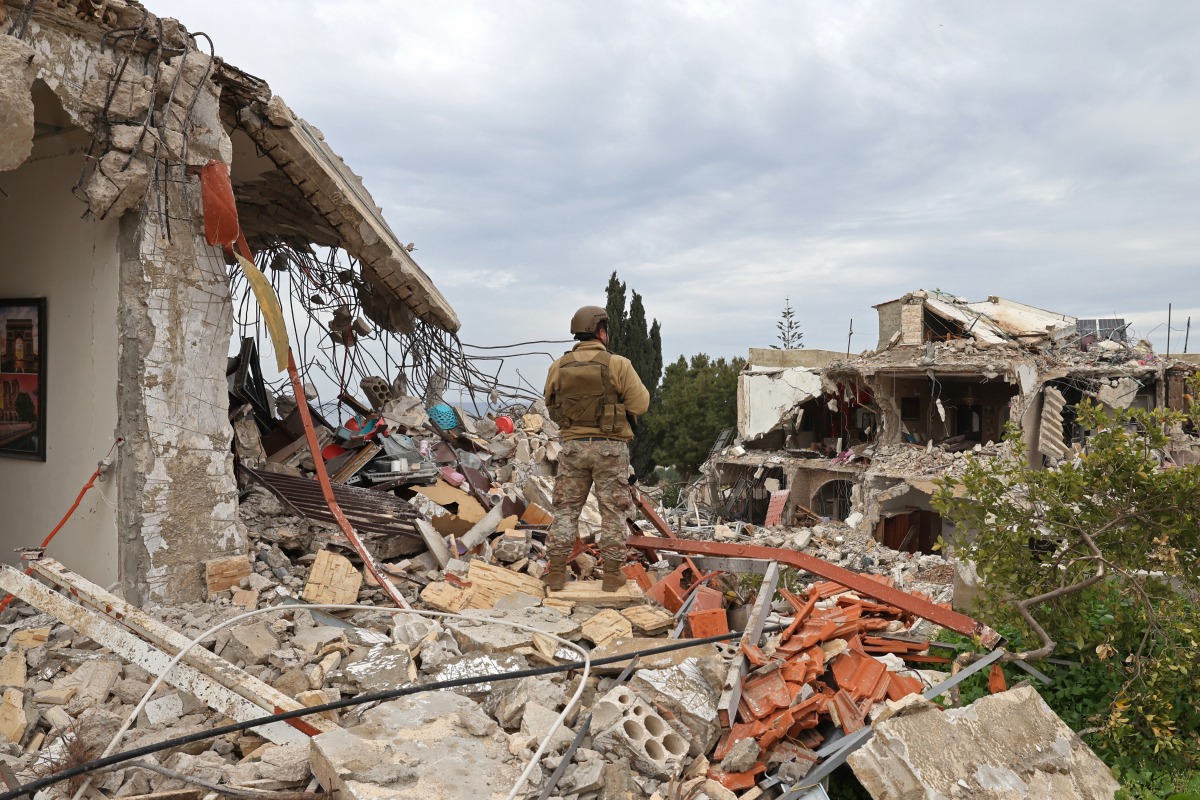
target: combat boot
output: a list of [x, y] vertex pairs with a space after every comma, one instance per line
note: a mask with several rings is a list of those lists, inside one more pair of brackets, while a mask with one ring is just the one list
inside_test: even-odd
[[542, 575], [542, 580], [548, 591], [560, 591], [565, 588], [566, 578], [566, 559], [565, 555], [558, 555], [552, 554], [549, 558], [546, 572]]
[[627, 579], [621, 570], [622, 562], [618, 560], [611, 560], [605, 559], [603, 571], [602, 590], [606, 592], [615, 592], [621, 589], [626, 583]]

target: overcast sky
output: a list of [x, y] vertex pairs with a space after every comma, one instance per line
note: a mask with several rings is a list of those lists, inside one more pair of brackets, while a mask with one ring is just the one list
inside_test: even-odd
[[615, 269], [662, 323], [665, 354], [745, 355], [748, 347], [771, 345], [785, 296], [792, 299], [808, 347], [844, 350], [852, 318], [854, 352], [876, 345], [874, 304], [918, 288], [939, 288], [977, 301], [995, 294], [1078, 316], [1124, 316], [1163, 350], [1168, 302], [1175, 305], [1172, 351], [1180, 352], [1187, 315], [1200, 327], [1196, 266], [1200, 251], [1200, 6], [1193, 2], [683, 2], [524, 2], [255, 2], [176, 0], [153, 8], [213, 37], [219, 56], [268, 82], [362, 176], [393, 228], [457, 310], [466, 343], [493, 344], [561, 337], [576, 306], [602, 302], [606, 278]]

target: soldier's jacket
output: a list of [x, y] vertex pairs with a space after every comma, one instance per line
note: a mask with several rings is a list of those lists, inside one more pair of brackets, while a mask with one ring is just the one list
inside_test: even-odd
[[[629, 360], [619, 355], [610, 355], [608, 367], [608, 377], [624, 413], [636, 417], [646, 413], [649, 407], [650, 396]], [[550, 368], [544, 392], [546, 405], [553, 409], [558, 403], [561, 385], [561, 371], [563, 362], [572, 360], [591, 361], [599, 354], [608, 352], [603, 344], [595, 340], [577, 343], [571, 352], [558, 359]], [[603, 431], [598, 425], [572, 424], [561, 427], [561, 436], [564, 441], [588, 437], [608, 438], [620, 441], [630, 441], [633, 436], [631, 426], [622, 423], [617, 430]]]

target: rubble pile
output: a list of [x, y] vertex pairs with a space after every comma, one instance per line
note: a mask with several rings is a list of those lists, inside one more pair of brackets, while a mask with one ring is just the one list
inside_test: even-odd
[[[568, 799], [771, 797], [821, 764], [815, 750], [870, 724], [894, 703], [939, 683], [952, 656], [927, 638], [932, 629], [901, 602], [873, 599], [886, 586], [905, 591], [891, 596], [948, 610], [951, 572], [943, 558], [893, 551], [840, 522], [822, 521], [798, 528], [716, 524], [688, 528], [689, 536], [717, 547], [750, 544], [769, 554], [803, 553], [870, 579], [856, 590], [817, 575], [764, 566], [770, 578], [756, 578], [745, 564], [671, 554], [674, 532], [645, 504], [641, 505], [659, 538], [624, 567], [629, 582], [615, 593], [601, 590], [595, 525], [583, 519], [564, 590], [548, 592], [541, 581], [551, 506], [549, 468], [559, 453], [555, 428], [535, 408], [482, 420], [393, 397], [353, 426], [322, 427], [346, 452], [327, 452], [341, 500], [388, 577], [414, 609], [439, 612], [436, 618], [393, 607], [325, 511], [308, 499], [313, 491], [300, 446], [262, 454], [241, 462], [247, 478], [239, 513], [250, 542], [250, 553], [204, 563], [208, 603], [152, 608], [141, 622], [97, 587], [84, 587], [89, 609], [37, 613], [53, 605], [32, 589], [2, 616], [5, 760], [22, 780], [99, 754], [150, 687], [153, 678], [180, 642], [204, 636], [182, 663], [256, 703], [248, 717], [445, 682], [480, 679], [445, 691], [424, 691], [305, 716], [307, 736], [263, 726], [161, 752], [151, 760], [161, 771], [129, 766], [96, 775], [92, 790], [113, 798], [184, 789], [293, 791], [320, 788], [344, 797], [503, 797], [521, 780], [520, 796]], [[121, 749], [205, 731], [230, 721], [215, 694], [169, 674], [121, 742]], [[31, 570], [65, 589], [85, 581], [36, 551], [27, 554]], [[145, 649], [97, 634], [109, 647], [85, 638], [99, 623], [113, 621], [146, 640]], [[603, 660], [585, 677], [566, 641]], [[674, 641], [681, 647], [649, 656], [641, 652]], [[507, 672], [544, 669], [546, 673], [505, 680]], [[4, 568], [5, 585], [21, 585], [15, 570]], [[326, 604], [359, 606], [358, 610], [317, 608]], [[254, 437], [243, 428], [239, 448]]]

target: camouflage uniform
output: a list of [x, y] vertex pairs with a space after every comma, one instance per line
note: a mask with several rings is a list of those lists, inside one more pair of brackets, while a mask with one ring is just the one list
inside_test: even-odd
[[611, 439], [587, 438], [568, 440], [563, 444], [554, 491], [554, 521], [548, 533], [548, 555], [565, 559], [573, 549], [578, 531], [578, 520], [594, 484], [601, 514], [600, 547], [602, 558], [607, 562], [623, 563], [627, 553], [625, 542], [628, 535], [627, 521], [633, 518], [633, 505], [628, 480], [631, 471], [627, 442]]

